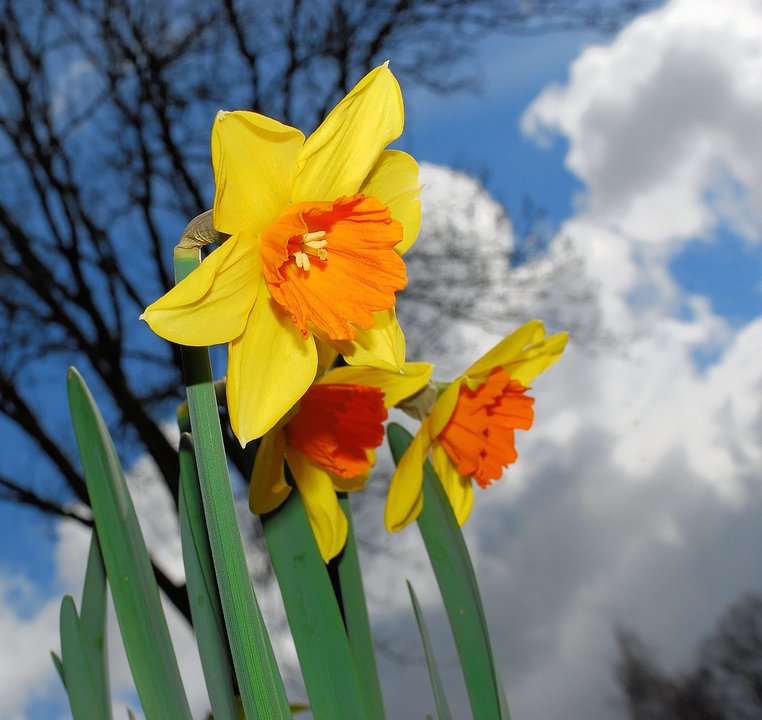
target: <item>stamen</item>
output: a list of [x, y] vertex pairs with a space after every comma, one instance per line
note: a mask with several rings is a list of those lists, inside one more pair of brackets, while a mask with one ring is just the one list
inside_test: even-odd
[[309, 244], [314, 241], [322, 239], [326, 235], [326, 231], [320, 230], [321, 231], [308, 232], [303, 235], [303, 243]]
[[301, 251], [297, 251], [294, 255], [295, 262], [298, 268], [308, 271], [310, 268], [310, 262], [309, 258], [307, 254]]
[[328, 254], [326, 248], [329, 240], [325, 239], [326, 231], [320, 229], [319, 231], [309, 232], [302, 235], [302, 240], [299, 245], [299, 249], [294, 254], [295, 262], [298, 268], [309, 271], [311, 264], [308, 256], [313, 256], [323, 261], [327, 260]]

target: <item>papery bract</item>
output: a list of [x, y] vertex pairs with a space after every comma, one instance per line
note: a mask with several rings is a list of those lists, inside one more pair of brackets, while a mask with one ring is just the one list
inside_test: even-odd
[[422, 487], [423, 465], [430, 451], [433, 465], [449, 499], [458, 522], [462, 525], [469, 516], [473, 501], [472, 477], [482, 488], [501, 476], [503, 469], [517, 459], [514, 443], [515, 429], [529, 430], [533, 420], [533, 399], [524, 394], [532, 380], [560, 357], [568, 338], [566, 332], [547, 337], [542, 322], [533, 319], [505, 338], [476, 362], [464, 373], [442, 390], [399, 463], [391, 480], [385, 511], [385, 523], [388, 531], [398, 531], [415, 519], [423, 507]]
[[395, 293], [406, 285], [405, 265], [399, 256], [414, 242], [420, 223], [418, 164], [404, 152], [383, 149], [403, 131], [403, 106], [399, 85], [385, 64], [370, 72], [336, 107], [306, 141], [300, 131], [253, 112], [218, 112], [212, 132], [212, 158], [215, 172], [214, 229], [232, 236], [202, 261], [201, 266], [145, 310], [143, 317], [157, 334], [179, 344], [195, 346], [228, 343], [227, 399], [232, 428], [242, 445], [270, 430], [305, 392], [316, 377], [319, 340], [343, 355], [348, 363], [398, 371], [404, 362], [404, 340], [394, 313]]

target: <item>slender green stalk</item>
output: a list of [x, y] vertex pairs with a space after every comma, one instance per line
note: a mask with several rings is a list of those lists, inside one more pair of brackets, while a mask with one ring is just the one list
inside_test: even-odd
[[180, 466], [181, 480], [179, 498], [179, 524], [189, 601], [198, 648], [213, 715], [216, 720], [240, 720], [239, 707], [232, 681], [232, 665], [208, 539], [191, 436], [183, 433], [180, 443]]
[[[237, 520], [220, 425], [208, 349], [183, 347], [182, 353], [191, 425], [195, 448], [198, 472], [212, 555], [232, 656], [246, 717], [250, 720], [284, 720], [291, 717], [284, 687], [260, 610], [255, 597], [245, 558], [241, 535]], [[186, 276], [200, 264], [199, 250], [177, 247], [174, 256], [176, 283]]]
[[382, 695], [377, 668], [367, 607], [357, 549], [349, 498], [346, 493], [339, 493], [339, 503], [348, 521], [348, 530], [347, 539], [344, 549], [337, 559], [338, 574], [345, 626], [359, 681], [365, 698], [370, 720], [384, 720], [385, 716]]
[[407, 580], [407, 585], [416, 620], [420, 633], [432, 687], [437, 713], [437, 720], [452, 720], [452, 715], [446, 697], [427, 628], [416, 594], [411, 583]]
[[[424, 466], [423, 489], [424, 498], [423, 509], [418, 518], [417, 523], [427, 550], [446, 610], [455, 641], [468, 692], [474, 720], [511, 720], [501, 680], [491, 647], [486, 620], [474, 571], [461, 531], [440, 481], [428, 460]], [[387, 435], [394, 459], [397, 463], [413, 438], [410, 433], [398, 424], [392, 422], [387, 429]]]

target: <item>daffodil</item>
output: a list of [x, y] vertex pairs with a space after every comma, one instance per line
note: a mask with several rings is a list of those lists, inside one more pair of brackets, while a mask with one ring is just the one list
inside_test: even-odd
[[416, 518], [423, 507], [422, 485], [423, 465], [430, 451], [432, 463], [448, 497], [458, 522], [462, 525], [469, 516], [473, 501], [473, 481], [484, 488], [502, 475], [503, 469], [518, 458], [513, 442], [515, 429], [529, 430], [533, 421], [533, 399], [526, 395], [530, 382], [560, 357], [567, 341], [567, 332], [546, 337], [542, 322], [533, 319], [505, 338], [439, 393], [413, 440], [399, 462], [391, 481], [385, 511], [385, 523], [388, 531], [398, 531]]
[[429, 381], [433, 366], [427, 363], [405, 363], [401, 374], [371, 368], [343, 367], [329, 371], [307, 390], [294, 412], [285, 417], [263, 437], [256, 458], [250, 484], [249, 504], [253, 513], [262, 514], [276, 509], [292, 491], [283, 471], [285, 458], [304, 503], [321, 555], [327, 561], [338, 554], [346, 543], [347, 521], [338, 503], [336, 492], [349, 492], [361, 489], [365, 485], [375, 458], [374, 450], [383, 440], [387, 409], [420, 391]]
[[351, 364], [399, 371], [404, 361], [404, 339], [394, 313], [395, 292], [406, 286], [406, 271], [400, 255], [414, 242], [420, 223], [418, 169], [413, 157], [385, 147], [402, 133], [403, 105], [399, 86], [386, 64], [371, 71], [333, 110], [307, 141], [299, 130], [253, 112], [220, 112], [215, 119], [211, 139], [215, 182], [213, 227], [231, 237], [205, 258], [194, 272], [146, 309], [143, 317], [157, 334], [176, 343], [194, 346], [228, 343], [227, 398], [232, 427], [242, 445], [270, 430], [304, 393], [316, 377], [318, 358], [317, 342], [327, 343]]

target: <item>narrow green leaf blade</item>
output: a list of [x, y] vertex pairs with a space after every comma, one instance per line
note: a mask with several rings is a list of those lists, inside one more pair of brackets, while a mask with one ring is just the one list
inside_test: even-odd
[[62, 601], [60, 612], [60, 628], [63, 674], [65, 679], [65, 686], [74, 720], [90, 720], [97, 717], [101, 717], [102, 705], [96, 689], [87, 650], [83, 641], [78, 614], [72, 597], [66, 594]]
[[406, 581], [423, 646], [436, 707], [438, 720], [452, 720], [451, 714], [442, 683], [435, 656], [431, 645], [430, 638], [416, 594], [410, 582]]
[[346, 493], [339, 493], [339, 503], [348, 520], [348, 532], [345, 548], [336, 560], [337, 564], [345, 626], [356, 670], [368, 711], [369, 720], [385, 720], [383, 700], [377, 668], [367, 607], [357, 549], [349, 498]]
[[[474, 720], [511, 720], [498, 669], [495, 664], [482, 603], [471, 560], [461, 532], [440, 482], [428, 460], [424, 466], [423, 490], [424, 498], [423, 509], [417, 520], [443, 600], [455, 641], [468, 692]], [[391, 422], [386, 431], [395, 462], [399, 461], [412, 439], [410, 433], [398, 424]]]
[[98, 716], [108, 720], [112, 717], [111, 708], [109, 682], [107, 667], [106, 640], [106, 574], [96, 532], [93, 531], [91, 539], [83, 591], [80, 624], [82, 639], [86, 647], [95, 689], [102, 709]]
[[131, 498], [110, 435], [90, 393], [78, 372], [71, 367], [68, 378], [68, 393], [72, 419], [106, 571], [125, 649], [137, 690], [147, 719], [173, 718], [190, 720], [191, 716], [149, 558]]
[[[291, 720], [285, 689], [276, 662], [268, 634], [254, 593], [245, 558], [225, 454], [208, 349], [182, 346], [182, 354], [189, 410], [201, 492], [209, 539], [227, 634], [246, 717], [250, 720]], [[178, 283], [200, 264], [199, 250], [176, 248], [174, 260], [175, 276]]]
[[282, 595], [290, 628], [295, 644], [313, 715], [316, 720], [331, 720], [342, 718], [361, 720], [368, 717], [361, 692], [344, 625], [326, 568], [318, 549], [299, 493], [295, 489], [278, 509], [262, 517], [264, 535]]
[[179, 520], [181, 541], [192, 619], [213, 716], [217, 720], [239, 720], [239, 712], [232, 681], [232, 665], [213, 568], [206, 528], [191, 438], [188, 434], [183, 434], [180, 444], [180, 466], [181, 482], [179, 502]]
[[63, 665], [61, 659], [58, 654], [53, 651], [50, 652], [52, 662], [55, 667], [61, 681], [65, 689], [65, 681], [63, 669]]

